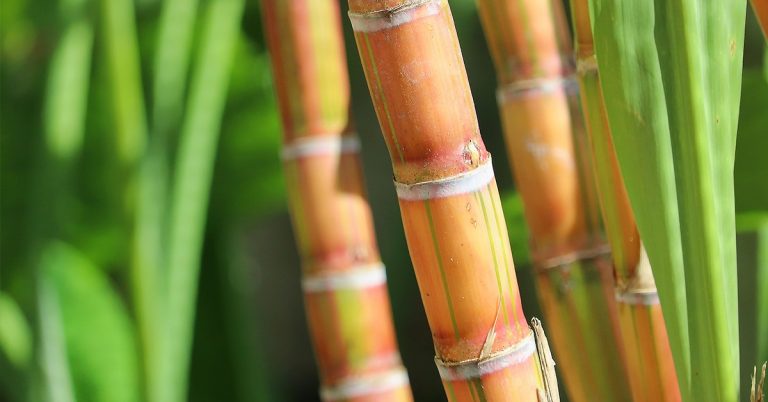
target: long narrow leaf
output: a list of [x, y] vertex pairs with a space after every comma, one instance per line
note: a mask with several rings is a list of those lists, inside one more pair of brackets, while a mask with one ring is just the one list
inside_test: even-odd
[[244, 0], [218, 0], [210, 3], [205, 11], [203, 37], [191, 86], [187, 113], [182, 129], [172, 192], [168, 268], [168, 333], [173, 337], [168, 340], [164, 361], [163, 380], [171, 383], [161, 401], [178, 402], [186, 400], [187, 374], [190, 358], [198, 275], [207, 207], [221, 119], [226, 98], [230, 68], [244, 6]]
[[720, 3], [707, 0], [656, 1], [656, 42], [661, 53], [660, 64], [668, 109], [676, 178], [687, 292], [692, 374], [692, 397], [696, 400], [736, 401], [738, 397], [738, 323], [733, 172], [740, 96], [744, 27], [746, 4], [745, 0]]

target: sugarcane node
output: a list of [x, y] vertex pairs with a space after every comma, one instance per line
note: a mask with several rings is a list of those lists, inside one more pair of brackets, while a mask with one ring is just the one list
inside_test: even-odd
[[395, 180], [394, 182], [399, 199], [409, 201], [438, 199], [475, 192], [487, 186], [494, 178], [491, 156], [489, 154], [483, 164], [479, 164], [480, 153], [475, 144], [474, 148], [477, 152], [478, 165], [474, 166], [471, 170], [452, 176], [437, 179], [414, 183], [405, 183]]
[[497, 101], [501, 104], [522, 98], [548, 94], [563, 90], [569, 94], [578, 92], [578, 83], [576, 77], [572, 75], [563, 77], [547, 78], [536, 78], [517, 81], [504, 85], [499, 86], [497, 90]]
[[587, 261], [610, 257], [611, 249], [609, 245], [605, 244], [601, 244], [595, 247], [584, 249], [545, 259], [533, 264], [537, 273], [544, 273], [553, 270], [560, 270], [569, 269], [575, 264], [581, 261]]
[[321, 398], [324, 402], [343, 401], [368, 395], [378, 394], [394, 390], [395, 389], [408, 386], [409, 382], [407, 371], [401, 367], [392, 369], [382, 372], [378, 372], [365, 375], [347, 378], [336, 384], [329, 386], [321, 386], [320, 391]]
[[327, 135], [314, 135], [310, 137], [299, 137], [284, 145], [281, 151], [281, 157], [285, 162], [315, 156], [336, 155], [340, 154], [359, 153], [360, 147], [360, 142], [355, 133], [351, 133], [341, 136], [331, 133]]
[[448, 381], [465, 380], [480, 378], [492, 373], [500, 371], [512, 366], [526, 362], [530, 357], [536, 353], [537, 346], [533, 331], [529, 331], [529, 333], [519, 341], [500, 350], [483, 357], [472, 358], [459, 361], [452, 361], [444, 360], [437, 354], [434, 359], [441, 379]]
[[426, 15], [409, 15], [409, 11], [416, 11], [422, 7], [431, 5], [440, 6], [443, 0], [410, 0], [388, 7], [387, 2], [383, 2], [384, 8], [376, 8], [360, 12], [353, 11], [354, 7], [350, 3], [350, 11], [348, 12], [354, 31], [359, 32], [373, 32], [393, 27], [407, 23], [419, 18], [435, 14], [439, 12], [439, 8], [428, 9]]
[[640, 247], [640, 258], [635, 268], [629, 271], [629, 274], [625, 277], [617, 277], [615, 291], [617, 302], [625, 304], [642, 305], [652, 305], [659, 304], [659, 300], [655, 282], [648, 257], [644, 247]]
[[465, 147], [463, 153], [465, 163], [469, 166], [473, 168], [479, 166], [481, 153], [475, 141], [470, 139]]

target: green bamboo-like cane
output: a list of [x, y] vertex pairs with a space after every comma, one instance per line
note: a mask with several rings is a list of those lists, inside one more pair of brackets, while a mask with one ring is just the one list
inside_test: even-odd
[[168, 285], [167, 332], [171, 337], [167, 342], [163, 362], [162, 379], [171, 383], [160, 400], [167, 402], [180, 402], [186, 400], [187, 379], [190, 357], [198, 276], [207, 207], [219, 132], [227, 92], [229, 73], [244, 6], [244, 0], [220, 0], [209, 3], [204, 12], [204, 21], [201, 46], [197, 60], [197, 68], [193, 75], [186, 115], [182, 128], [173, 184], [170, 214], [168, 268]]
[[595, 0], [591, 2], [597, 53], [610, 122], [621, 167], [641, 235], [645, 241], [658, 286], [684, 400], [734, 401], [738, 399], [738, 354], [733, 167], [740, 91], [745, 1], [722, 3], [693, 0], [678, 0], [656, 3]]

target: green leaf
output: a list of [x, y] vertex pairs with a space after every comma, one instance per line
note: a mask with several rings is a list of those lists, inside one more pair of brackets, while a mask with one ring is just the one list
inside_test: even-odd
[[723, 3], [704, 0], [657, 0], [653, 3], [612, 0], [595, 0], [592, 5], [597, 54], [610, 122], [622, 171], [641, 235], [646, 244], [656, 279], [684, 400], [735, 402], [738, 398], [738, 321], [733, 174], [740, 95], [745, 11], [745, 0]]
[[69, 364], [77, 401], [131, 402], [140, 401], [140, 383], [138, 373], [138, 358], [134, 329], [125, 306], [103, 271], [94, 266], [74, 248], [62, 243], [52, 243], [45, 250], [42, 261], [43, 274], [48, 276], [54, 288], [62, 320]]
[[683, 267], [683, 259], [674, 166], [666, 103], [654, 33], [655, 20], [653, 3], [642, 1], [594, 0], [590, 2], [596, 51], [609, 121], [620, 168], [637, 222], [640, 235], [644, 242], [653, 270], [662, 306], [683, 399], [688, 400], [691, 367], [690, 363], [687, 300]]
[[510, 244], [513, 251], [514, 263], [516, 267], [530, 266], [529, 235], [523, 211], [522, 199], [518, 193], [510, 193], [503, 196], [502, 203], [502, 207], [507, 225], [508, 229]]
[[205, 230], [210, 189], [220, 131], [220, 126], [228, 89], [230, 71], [239, 34], [242, 15], [244, 8], [244, 0], [219, 0], [208, 3], [203, 15], [204, 20], [195, 71], [192, 77], [186, 115], [182, 127], [172, 189], [167, 267], [169, 268], [167, 286], [168, 296], [166, 332], [161, 371], [161, 381], [165, 383], [161, 402], [180, 402], [186, 399], [189, 365], [192, 343], [200, 261]]
[[0, 351], [16, 370], [22, 370], [26, 368], [30, 362], [32, 351], [32, 334], [28, 323], [22, 311], [13, 299], [7, 294], [0, 292], [0, 330]]

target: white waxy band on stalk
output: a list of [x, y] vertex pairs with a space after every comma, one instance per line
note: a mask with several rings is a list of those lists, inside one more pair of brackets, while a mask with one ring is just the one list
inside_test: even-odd
[[397, 368], [385, 372], [346, 379], [340, 383], [330, 387], [322, 387], [320, 390], [321, 399], [325, 402], [329, 402], [343, 400], [347, 400], [362, 396], [386, 392], [392, 390], [408, 385], [409, 381], [407, 372], [402, 368]]
[[618, 303], [633, 305], [640, 305], [649, 306], [656, 305], [660, 303], [657, 291], [624, 291], [616, 290], [615, 298]]
[[491, 182], [494, 177], [493, 169], [490, 156], [485, 163], [471, 171], [439, 180], [412, 184], [399, 183], [395, 181], [396, 192], [401, 200], [406, 200], [410, 201], [442, 198], [474, 192], [480, 190]]
[[578, 90], [578, 84], [574, 77], [569, 76], [564, 78], [550, 78], [534, 79], [516, 82], [498, 88], [497, 93], [497, 101], [500, 103], [510, 100], [518, 99], [536, 95], [554, 93], [564, 88], [567, 92]]
[[293, 160], [301, 157], [345, 153], [355, 153], [359, 151], [360, 147], [360, 143], [358, 137], [354, 135], [347, 135], [343, 136], [328, 136], [306, 137], [295, 140], [292, 143], [285, 145], [281, 153], [282, 160]]
[[411, 0], [393, 9], [377, 11], [369, 13], [360, 13], [348, 12], [349, 16], [354, 32], [374, 32], [392, 28], [402, 25], [421, 18], [439, 14], [443, 0]]
[[353, 267], [352, 269], [336, 272], [308, 275], [302, 278], [302, 289], [308, 293], [330, 291], [340, 289], [357, 289], [368, 288], [378, 286], [386, 283], [386, 273], [384, 265], [380, 262], [375, 264], [364, 265]]
[[502, 351], [483, 359], [475, 359], [467, 361], [455, 363], [447, 363], [435, 356], [435, 360], [441, 379], [448, 381], [465, 380], [479, 378], [484, 376], [524, 362], [534, 354], [536, 350], [536, 345], [533, 332], [530, 332], [524, 339]]

